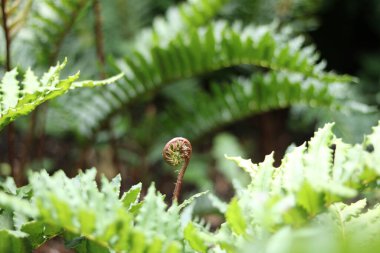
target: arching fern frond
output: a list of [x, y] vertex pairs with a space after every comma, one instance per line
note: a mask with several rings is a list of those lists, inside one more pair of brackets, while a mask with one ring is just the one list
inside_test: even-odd
[[39, 79], [29, 67], [20, 81], [17, 77], [19, 75], [17, 68], [5, 73], [0, 84], [0, 129], [18, 117], [27, 114], [33, 110], [39, 105], [48, 100], [50, 100], [65, 93], [70, 89], [82, 87], [92, 87], [111, 83], [122, 77], [120, 75], [101, 81], [89, 81], [73, 82], [79, 78], [79, 72], [65, 79], [60, 79], [60, 74], [66, 63], [66, 59], [62, 64], [58, 63], [56, 66], [52, 67]]
[[[319, 57], [312, 47], [303, 47], [303, 41], [301, 37], [290, 39], [285, 31], [277, 33], [274, 26], [247, 27], [243, 28], [238, 24], [232, 26], [222, 22], [216, 22], [206, 27], [195, 29], [191, 29], [185, 34], [179, 34], [164, 45], [155, 45], [142, 51], [136, 51], [133, 56], [117, 62], [116, 69], [125, 73], [124, 79], [117, 84], [98, 91], [98, 95], [93, 94], [94, 99], [85, 101], [81, 96], [75, 96], [69, 101], [63, 101], [64, 105], [70, 104], [74, 107], [69, 108], [69, 112], [74, 112], [74, 116], [80, 124], [76, 126], [81, 133], [88, 135], [98, 127], [102, 121], [114, 112], [138, 98], [159, 89], [173, 81], [199, 75], [232, 66], [247, 64], [265, 68], [275, 71], [283, 71], [287, 73], [295, 73], [305, 77], [313, 78], [325, 84], [333, 82], [348, 82], [353, 79], [348, 76], [341, 76], [331, 73], [324, 72], [324, 62], [319, 62]], [[93, 116], [87, 113], [96, 107], [96, 112]]]
[[293, 105], [300, 104], [315, 107], [319, 106], [323, 107], [338, 108], [341, 94], [336, 94], [334, 87], [342, 85], [338, 83], [332, 83], [328, 85], [315, 78], [306, 78], [302, 75], [283, 72], [270, 72], [266, 74], [260, 73], [254, 73], [250, 79], [238, 78], [234, 80], [229, 84], [222, 85], [217, 83], [212, 84], [212, 93], [208, 94], [204, 92], [200, 92], [193, 97], [189, 97], [184, 94], [184, 99], [192, 101], [193, 106], [190, 111], [184, 108], [179, 104], [168, 106], [161, 118], [160, 125], [164, 126], [164, 131], [160, 134], [159, 138], [164, 138], [161, 134], [168, 138], [166, 135], [185, 136], [192, 139], [196, 138], [214, 129], [224, 125], [258, 113], [289, 107]]

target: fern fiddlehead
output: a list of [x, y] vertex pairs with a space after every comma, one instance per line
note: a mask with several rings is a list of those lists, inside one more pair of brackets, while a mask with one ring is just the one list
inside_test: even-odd
[[162, 152], [163, 158], [168, 164], [172, 166], [176, 166], [182, 163], [183, 164], [179, 172], [173, 193], [173, 197], [172, 198], [173, 202], [177, 201], [181, 190], [183, 178], [191, 157], [192, 149], [191, 143], [185, 138], [181, 137], [177, 137], [170, 140], [164, 147]]

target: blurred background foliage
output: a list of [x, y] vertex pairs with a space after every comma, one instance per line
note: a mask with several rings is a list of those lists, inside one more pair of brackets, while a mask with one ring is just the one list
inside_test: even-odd
[[[184, 190], [189, 193], [212, 189], [220, 197], [226, 199], [232, 196], [233, 189], [247, 183], [245, 175], [224, 159], [224, 154], [251, 157], [254, 162], [262, 161], [264, 156], [274, 150], [277, 163], [291, 143], [300, 144], [311, 136], [315, 128], [326, 122], [336, 121], [337, 134], [350, 142], [360, 141], [364, 133], [368, 133], [379, 117], [378, 108], [380, 101], [380, 2], [376, 0], [231, 0], [224, 3], [213, 19], [226, 20], [232, 23], [238, 20], [245, 24], [276, 24], [280, 27], [291, 27], [294, 35], [300, 34], [306, 37], [306, 44], [314, 43], [330, 70], [359, 77], [361, 81], [352, 88], [340, 91], [354, 98], [353, 104], [355, 111], [332, 111], [328, 108], [296, 106], [243, 117], [225, 124], [215, 126], [212, 130], [203, 132], [192, 139], [194, 154], [185, 178]], [[251, 67], [239, 65], [175, 81], [155, 92], [149, 92], [114, 111], [101, 121], [95, 131], [82, 131], [72, 125], [81, 124], [76, 115], [67, 112], [67, 108], [82, 107], [76, 101], [97, 103], [97, 98], [91, 90], [70, 93], [59, 99], [42, 106], [33, 114], [15, 121], [16, 135], [16, 159], [22, 166], [23, 171], [45, 168], [52, 172], [56, 169], [63, 169], [68, 175], [75, 176], [80, 168], [85, 169], [93, 166], [110, 178], [120, 172], [124, 180], [124, 189], [142, 180], [144, 186], [155, 180], [158, 190], [170, 196], [175, 180], [175, 173], [160, 160], [161, 149], [168, 139], [157, 140], [157, 136], [175, 137], [162, 134], [167, 130], [161, 119], [175, 107], [179, 106], [192, 115], [198, 97], [212, 93], [212, 83], [229, 83], [234, 75], [249, 77], [252, 72]], [[143, 33], [154, 24], [154, 20], [163, 15], [171, 8], [183, 2], [178, 0], [127, 0], [61, 1], [69, 4], [54, 8], [54, 0], [34, 1], [24, 27], [19, 33], [12, 46], [12, 61], [14, 66], [29, 67], [41, 72], [67, 56], [70, 61], [66, 70], [68, 74], [81, 70], [81, 76], [90, 79], [104, 78], [118, 71], [118, 60], [133, 57], [137, 45], [151, 42], [144, 41]], [[11, 171], [7, 157], [6, 130], [1, 132], [0, 172], [2, 177], [9, 176]], [[164, 41], [169, 39], [175, 31], [170, 30], [159, 38]], [[89, 115], [98, 113], [97, 108], [87, 108]], [[0, 64], [5, 65], [5, 56], [1, 53]], [[4, 52], [4, 37], [1, 37], [1, 51]], [[46, 20], [54, 25], [46, 27]], [[95, 92], [104, 93], [101, 87]], [[187, 117], [182, 115], [178, 121]], [[177, 94], [186, 94], [185, 98]]]

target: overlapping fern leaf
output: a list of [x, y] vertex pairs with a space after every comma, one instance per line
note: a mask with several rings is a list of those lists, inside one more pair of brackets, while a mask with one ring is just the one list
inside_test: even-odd
[[0, 84], [0, 129], [18, 117], [29, 113], [39, 105], [48, 100], [50, 100], [65, 93], [70, 89], [81, 87], [91, 87], [99, 85], [103, 85], [111, 83], [117, 80], [121, 75], [113, 77], [109, 79], [100, 81], [89, 81], [74, 82], [79, 78], [79, 73], [71, 76], [65, 79], [60, 79], [60, 74], [66, 63], [66, 59], [62, 64], [58, 63], [56, 66], [52, 67], [41, 77], [37, 77], [31, 69], [27, 69], [22, 78], [18, 78], [19, 73], [17, 68], [5, 73]]
[[[273, 71], [300, 75], [304, 78], [312, 78], [318, 81], [320, 86], [335, 82], [349, 82], [353, 78], [346, 76], [341, 76], [323, 71], [324, 63], [319, 61], [319, 57], [312, 47], [304, 47], [302, 38], [289, 38], [286, 31], [277, 32], [275, 26], [243, 27], [237, 23], [233, 25], [222, 22], [215, 22], [205, 27], [190, 29], [185, 33], [180, 33], [163, 45], [155, 44], [143, 51], [137, 51], [132, 55], [116, 63], [116, 69], [124, 73], [124, 79], [114, 85], [110, 86], [105, 89], [99, 90], [92, 101], [85, 101], [79, 96], [74, 97], [69, 101], [63, 102], [74, 106], [67, 111], [72, 111], [80, 123], [77, 127], [82, 133], [88, 135], [93, 131], [109, 116], [116, 111], [147, 94], [151, 93], [174, 81], [196, 76], [229, 67], [245, 64], [261, 67]], [[91, 116], [80, 111], [91, 111], [91, 108], [97, 108], [96, 112]], [[73, 108], [82, 108], [77, 110]]]
[[[21, 253], [30, 251], [31, 245], [30, 241], [27, 239], [28, 235], [20, 230], [23, 223], [27, 222], [27, 218], [21, 214], [17, 214], [11, 210], [2, 208], [0, 208], [0, 252], [21, 252]], [[9, 178], [5, 181], [0, 183], [0, 191], [8, 194], [11, 196], [19, 198], [19, 199], [26, 198], [30, 195], [30, 191], [29, 187], [22, 187], [18, 189], [17, 188], [12, 178]]]
[[[375, 235], [378, 231], [380, 209], [378, 205], [371, 209], [367, 209], [365, 199], [350, 205], [341, 202], [358, 196], [363, 187], [370, 187], [371, 183], [375, 188], [380, 175], [378, 161], [380, 148], [378, 140], [380, 131], [380, 125], [374, 128], [374, 132], [367, 137], [363, 144], [352, 145], [344, 143], [332, 134], [332, 124], [327, 124], [324, 128], [320, 129], [308, 143], [291, 149], [283, 158], [281, 166], [274, 167], [272, 154], [267, 156], [261, 164], [254, 164], [249, 160], [238, 157], [227, 158], [235, 162], [251, 176], [251, 183], [245, 188], [239, 190], [229, 205], [225, 214], [226, 222], [215, 236], [191, 223], [186, 230], [190, 231], [186, 237], [195, 251], [206, 252], [211, 247], [217, 252], [222, 249], [226, 252], [248, 252], [255, 248], [270, 252], [312, 252], [313, 248], [325, 252], [374, 252], [375, 247], [379, 246], [379, 241]], [[198, 236], [203, 233], [203, 237]]]
[[[30, 200], [21, 198], [0, 191], [0, 204], [4, 211], [11, 210], [18, 215], [22, 215], [27, 218], [18, 230], [3, 229], [3, 233], [16, 234], [15, 238], [19, 238], [19, 243], [26, 238], [26, 246], [35, 248], [50, 238], [59, 234], [65, 237], [69, 246], [81, 252], [184, 252], [184, 245], [181, 224], [180, 210], [182, 207], [175, 204], [168, 208], [164, 201], [164, 196], [156, 191], [154, 185], [150, 187], [143, 201], [139, 201], [141, 184], [135, 185], [119, 199], [120, 176], [116, 177], [111, 181], [102, 177], [100, 191], [95, 181], [96, 170], [92, 168], [72, 179], [67, 178], [63, 172], [59, 172], [50, 177], [46, 172], [36, 173], [30, 177], [30, 186], [33, 196]], [[9, 247], [9, 252], [23, 252]], [[4, 248], [11, 244], [4, 242]]]

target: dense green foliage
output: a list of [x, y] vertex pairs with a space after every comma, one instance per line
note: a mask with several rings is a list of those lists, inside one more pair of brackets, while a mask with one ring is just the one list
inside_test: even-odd
[[[0, 193], [1, 219], [3, 224], [8, 224], [0, 238], [4, 252], [28, 252], [50, 238], [59, 234], [66, 238], [67, 246], [74, 248], [79, 252], [249, 252], [255, 249], [260, 252], [313, 252], [321, 250], [325, 252], [373, 252], [379, 246], [377, 237], [380, 211], [379, 204], [367, 209], [366, 199], [361, 195], [376, 185], [379, 178], [380, 125], [374, 128], [373, 133], [367, 136], [363, 144], [351, 145], [343, 142], [332, 134], [332, 123], [316, 132], [314, 137], [306, 144], [291, 148], [278, 168], [273, 166], [273, 156], [269, 154], [263, 163], [255, 164], [239, 157], [227, 157], [246, 171], [251, 177], [251, 182], [245, 187], [238, 189], [235, 196], [229, 204], [220, 204], [219, 208], [226, 221], [214, 234], [204, 225], [191, 218], [193, 197], [180, 205], [174, 203], [168, 208], [162, 196], [152, 184], [144, 198], [140, 199], [141, 184], [134, 186], [120, 197], [120, 176], [110, 181], [102, 176], [100, 190], [95, 181], [96, 169], [89, 170], [70, 180], [60, 171], [50, 177], [46, 172], [33, 173], [30, 177], [30, 185], [17, 189], [11, 178], [1, 185], [4, 191]], [[344, 203], [355, 198], [361, 199], [349, 204]]]
[[[320, 58], [313, 47], [304, 45], [304, 39], [300, 36], [293, 38], [288, 29], [280, 29], [274, 24], [259, 26], [247, 26], [237, 22], [233, 24], [220, 20], [207, 24], [221, 7], [223, 1], [211, 1], [207, 4], [203, 1], [193, 1], [178, 8], [170, 9], [167, 13], [165, 19], [157, 19], [153, 24], [153, 28], [142, 31], [136, 38], [136, 44], [131, 45], [131, 53], [114, 63], [116, 72], [124, 72], [123, 81], [89, 94], [85, 91], [67, 99], [62, 100], [62, 104], [69, 104], [73, 106], [62, 106], [65, 114], [73, 114], [73, 118], [79, 119], [71, 126], [85, 136], [90, 136], [95, 132], [114, 114], [147, 94], [154, 92], [175, 81], [202, 75], [235, 66], [248, 65], [266, 69], [274, 75], [279, 72], [299, 75], [299, 78], [313, 78], [318, 80], [318, 87], [338, 82], [349, 83], [353, 79], [348, 76], [340, 76], [324, 71], [324, 62]], [[243, 114], [236, 111], [229, 111], [237, 119], [263, 111], [258, 108], [266, 108], [265, 104], [256, 106]], [[289, 84], [280, 78], [271, 83], [274, 91], [283, 92], [276, 87], [280, 85], [285, 87]], [[224, 96], [239, 96], [239, 92], [233, 89], [223, 89]], [[199, 121], [207, 121], [206, 111], [197, 114]], [[176, 118], [164, 123], [163, 131], [169, 125], [176, 125]], [[256, 89], [253, 83], [245, 82], [246, 89]], [[215, 128], [222, 122], [214, 121], [211, 126]], [[277, 104], [273, 104], [271, 109], [282, 108]], [[207, 133], [207, 129], [198, 129], [202, 134]], [[217, 101], [224, 98], [215, 97], [212, 101]], [[260, 74], [259, 68], [252, 73]], [[183, 136], [187, 133], [177, 129]], [[178, 114], [185, 114], [185, 111], [179, 111]], [[138, 127], [144, 128], [144, 123]], [[326, 100], [321, 96], [320, 101]], [[277, 96], [286, 96], [286, 94], [281, 94]]]
[[[332, 72], [303, 32], [316, 26], [313, 14], [322, 1], [246, 0], [198, 0], [180, 1], [128, 0], [122, 1], [78, 0], [0, 1], [3, 33], [0, 38], [5, 52], [0, 58], [3, 65], [0, 87], [0, 131], [8, 134], [0, 137], [0, 148], [7, 146], [0, 159], [0, 252], [15, 253], [31, 252], [56, 238], [64, 239], [65, 247], [81, 253], [188, 252], [242, 253], [248, 252], [287, 253], [323, 252], [330, 253], [377, 252], [380, 247], [379, 233], [380, 209], [378, 191], [380, 172], [380, 122], [361, 144], [348, 144], [332, 133], [333, 123], [329, 123], [318, 130], [310, 140], [299, 146], [289, 146], [279, 166], [273, 152], [257, 164], [233, 154], [244, 153], [243, 146], [251, 148], [259, 142], [234, 138], [227, 134], [215, 134], [214, 130], [232, 126], [252, 134], [251, 125], [236, 124], [259, 115], [265, 119], [269, 112], [305, 108], [306, 112], [296, 115], [310, 122], [320, 119], [311, 111], [341, 113], [377, 111], [362, 103], [353, 87], [358, 78]], [[176, 193], [170, 205], [166, 197], [173, 173], [161, 165], [161, 151], [164, 141], [175, 136], [184, 136], [197, 143], [186, 147], [186, 165], [193, 153], [186, 180], [193, 182], [192, 194], [179, 198]], [[263, 123], [264, 138], [276, 138], [271, 130], [278, 121]], [[71, 168], [60, 171], [54, 164], [58, 159]], [[176, 147], [175, 155], [183, 160], [180, 148]], [[79, 71], [90, 80], [79, 81]], [[302, 122], [296, 122], [294, 128], [302, 128]], [[79, 170], [96, 164], [98, 168]], [[224, 188], [224, 194], [218, 194], [217, 188]], [[44, 152], [56, 157], [44, 156]]]
[[[111, 2], [78, 0], [50, 1], [52, 0], [34, 1], [30, 7], [28, 0], [19, 3], [26, 8], [22, 15], [28, 15], [19, 32], [11, 41], [11, 58], [22, 74], [29, 66], [37, 73], [43, 73], [60, 59], [68, 57], [71, 63], [64, 69], [64, 74], [79, 71], [88, 79], [102, 79], [122, 73], [124, 77], [109, 85], [69, 92], [36, 111], [28, 118], [15, 122], [17, 138], [25, 140], [21, 148], [21, 168], [22, 174], [28, 168], [39, 169], [45, 166], [52, 168], [62, 167], [70, 171], [75, 166], [84, 168], [96, 165], [100, 170], [104, 167], [90, 155], [109, 148], [112, 158], [109, 175], [121, 173], [123, 180], [128, 180], [125, 175], [129, 172], [137, 176], [128, 183], [140, 181], [144, 171], [158, 163], [158, 147], [162, 147], [163, 141], [175, 135], [186, 136], [194, 141], [218, 129], [222, 129], [266, 112], [300, 106], [337, 111], [352, 111], [353, 100], [345, 90], [352, 90], [353, 77], [336, 74], [325, 69], [326, 64], [305, 36], [300, 35], [301, 26], [290, 25], [293, 18], [305, 15], [317, 5], [305, 0], [284, 7], [282, 1], [273, 0], [267, 3], [261, 0], [251, 4], [246, 1], [208, 0], [185, 1], [175, 5], [170, 1], [163, 3], [149, 0], [137, 1], [133, 0]], [[52, 149], [46, 145], [45, 139], [52, 140], [49, 144], [67, 148], [56, 152], [71, 158], [63, 161], [54, 155], [46, 156]], [[34, 142], [38, 154], [29, 154]], [[275, 11], [271, 12], [264, 8], [268, 3]], [[29, 129], [25, 130], [25, 121], [29, 121]], [[15, 179], [18, 184], [23, 180]], [[9, 20], [13, 17], [10, 11]]]
[[[283, 72], [291, 74], [298, 74], [300, 79], [305, 78], [315, 78], [320, 87], [331, 83], [352, 81], [349, 76], [337, 76], [333, 74], [323, 72], [323, 63], [318, 63], [318, 56], [311, 47], [302, 48], [303, 38], [292, 39], [284, 32], [277, 33], [274, 26], [251, 27], [243, 28], [239, 24], [229, 25], [224, 22], [218, 22], [206, 27], [188, 31], [164, 42], [161, 41], [150, 48], [138, 51], [118, 64], [118, 70], [125, 74], [124, 81], [119, 85], [99, 90], [99, 96], [93, 102], [84, 100], [79, 96], [70, 101], [78, 109], [68, 108], [72, 112], [76, 112], [80, 123], [78, 127], [85, 134], [98, 126], [110, 113], [151, 91], [159, 88], [171, 81], [190, 77], [199, 74], [237, 65], [248, 64], [259, 66], [273, 71], [273, 75], [278, 72]], [[287, 89], [288, 81], [279, 78], [274, 81], [266, 83], [279, 93], [284, 91], [278, 86], [282, 86]], [[222, 91], [225, 96], [239, 96], [237, 91], [229, 88]], [[108, 105], [100, 107], [91, 115], [82, 111], [91, 112], [90, 108], [94, 108], [100, 104]], [[245, 82], [246, 89], [256, 89], [251, 82]], [[264, 102], [257, 100], [258, 106], [254, 109], [265, 108]], [[208, 119], [201, 114], [197, 114], [201, 121]], [[230, 112], [238, 118], [242, 116], [236, 112]], [[286, 96], [285, 92], [277, 96]], [[249, 113], [257, 112], [253, 110]]]

